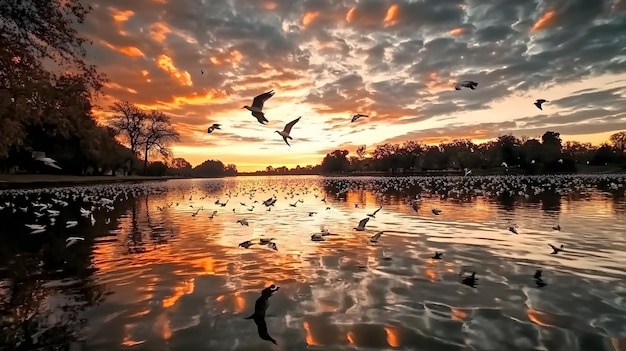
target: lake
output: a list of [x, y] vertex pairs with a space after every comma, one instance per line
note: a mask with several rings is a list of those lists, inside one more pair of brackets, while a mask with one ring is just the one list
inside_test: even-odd
[[[349, 178], [312, 176], [174, 180], [156, 182], [0, 191], [0, 344], [8, 350], [305, 350], [556, 350], [626, 351], [626, 207], [624, 175], [579, 175], [575, 176], [530, 176]], [[265, 320], [268, 332], [278, 345], [260, 338], [255, 321], [243, 319], [251, 315], [262, 289], [273, 284], [281, 288], [270, 297]], [[275, 238], [276, 250], [259, 243], [259, 238]], [[322, 241], [311, 240], [323, 225], [328, 230]], [[370, 218], [363, 231], [353, 230], [363, 218]], [[67, 247], [67, 237], [85, 238]], [[384, 231], [376, 243], [369, 242], [371, 235]], [[248, 239], [255, 244], [247, 248], [237, 246]], [[555, 255], [549, 243], [565, 249]], [[432, 259], [436, 251], [442, 253], [441, 259]], [[372, 219], [367, 216], [382, 206]]]

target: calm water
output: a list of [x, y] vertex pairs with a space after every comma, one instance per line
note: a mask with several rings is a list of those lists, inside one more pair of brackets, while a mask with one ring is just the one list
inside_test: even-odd
[[[566, 177], [338, 178], [306, 177], [244, 177], [220, 180], [180, 180], [151, 183], [0, 192], [0, 291], [1, 349], [139, 350], [444, 350], [626, 350], [626, 201], [624, 197], [625, 176], [574, 176]], [[261, 290], [272, 283], [282, 288], [271, 297], [266, 319], [268, 330], [279, 346], [259, 338], [255, 324], [247, 319]], [[238, 247], [239, 242], [274, 237], [278, 251], [265, 246]], [[461, 271], [474, 271], [479, 281], [474, 288], [461, 284]], [[369, 222], [364, 233], [352, 229], [382, 204], [383, 208]], [[319, 243], [310, 239], [324, 224], [332, 234]], [[86, 240], [65, 248], [65, 238], [80, 235]], [[33, 234], [24, 224], [46, 224], [42, 232]], [[268, 213], [262, 202], [275, 194], [277, 201]], [[565, 245], [565, 250], [554, 256], [548, 244]], [[369, 237], [379, 231], [385, 231], [377, 244], [369, 243]], [[538, 268], [543, 271], [542, 285], [532, 278]], [[407, 202], [419, 193], [422, 197], [415, 207]], [[80, 212], [93, 209], [94, 223]], [[53, 226], [49, 209], [60, 211]], [[436, 250], [444, 253], [441, 260], [430, 259]], [[66, 221], [78, 221], [78, 225], [66, 229]], [[250, 226], [236, 223], [245, 218]], [[508, 231], [514, 225], [519, 235]], [[433, 207], [443, 211], [435, 216]]]

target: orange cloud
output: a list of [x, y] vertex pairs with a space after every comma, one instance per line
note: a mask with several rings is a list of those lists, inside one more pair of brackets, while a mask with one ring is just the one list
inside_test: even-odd
[[228, 53], [222, 51], [218, 55], [210, 57], [210, 61], [215, 65], [219, 65], [230, 64], [236, 67], [240, 63], [243, 58], [243, 56], [238, 50], [234, 50]]
[[383, 23], [387, 26], [395, 25], [397, 22], [399, 7], [397, 4], [392, 4], [388, 9], [385, 17]]
[[139, 49], [135, 47], [131, 46], [127, 46], [117, 47], [103, 40], [100, 40], [100, 43], [104, 46], [110, 49], [121, 53], [129, 57], [140, 57], [144, 56], [144, 53]]
[[150, 27], [150, 32], [151, 36], [155, 41], [159, 42], [163, 42], [165, 39], [167, 34], [171, 32], [170, 28], [164, 23], [162, 22], [157, 22]]
[[556, 18], [556, 12], [553, 10], [549, 10], [541, 16], [533, 26], [530, 30], [534, 32], [539, 31], [545, 29], [553, 25]]
[[264, 8], [268, 10], [273, 10], [277, 8], [278, 4], [272, 1], [269, 1], [264, 4]]
[[123, 23], [129, 20], [134, 14], [134, 12], [129, 10], [125, 11], [120, 11], [116, 9], [112, 9], [113, 14], [113, 18], [116, 23]]
[[465, 32], [464, 28], [455, 28], [449, 31], [450, 35], [455, 36], [459, 36], [465, 33]]
[[164, 55], [159, 55], [157, 59], [157, 63], [158, 67], [168, 73], [182, 84], [190, 87], [193, 83], [192, 83], [190, 74], [187, 72], [178, 70], [178, 68], [174, 66], [172, 59], [168, 56], [163, 54]]
[[306, 12], [303, 17], [302, 19], [302, 23], [305, 27], [312, 23], [313, 21], [319, 17], [320, 13], [317, 11], [313, 12]]
[[426, 83], [427, 88], [432, 92], [443, 91], [450, 90], [455, 81], [453, 81], [448, 79], [444, 79], [440, 78], [437, 72], [431, 72], [428, 77], [428, 81]]
[[109, 83], [105, 83], [105, 87], [110, 89], [114, 89], [126, 91], [133, 94], [137, 94], [138, 93], [136, 90], [122, 86], [117, 83], [111, 82], [107, 82]]
[[352, 22], [354, 20], [356, 13], [356, 7], [353, 7], [347, 12], [346, 17], [346, 21], [348, 22]]

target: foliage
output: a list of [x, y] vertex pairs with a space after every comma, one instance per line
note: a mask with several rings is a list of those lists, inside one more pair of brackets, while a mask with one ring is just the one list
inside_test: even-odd
[[[610, 137], [611, 145], [605, 144], [597, 148], [588, 143], [570, 142], [563, 143], [558, 132], [548, 131], [540, 139], [526, 138], [518, 138], [512, 135], [503, 135], [494, 140], [480, 144], [476, 144], [469, 140], [456, 140], [434, 146], [425, 145], [415, 141], [409, 141], [402, 144], [379, 144], [371, 153], [371, 157], [365, 157], [366, 151], [364, 146], [357, 148], [356, 157], [352, 156], [345, 150], [336, 150], [326, 155], [321, 164], [321, 173], [372, 172], [411, 172], [437, 170], [445, 170], [460, 171], [466, 169], [481, 170], [499, 169], [506, 173], [507, 168], [514, 172], [534, 173], [547, 172], [575, 172], [579, 164], [602, 165], [625, 161], [623, 149], [626, 138], [626, 132], [619, 132]], [[507, 167], [500, 166], [505, 162]]]
[[113, 103], [112, 110], [118, 113], [109, 120], [110, 127], [115, 131], [117, 135], [123, 138], [129, 146], [130, 150], [137, 156], [141, 155], [143, 157], [144, 171], [147, 175], [148, 160], [150, 154], [157, 154], [167, 160], [172, 154], [169, 145], [172, 142], [180, 140], [180, 135], [172, 126], [170, 117], [159, 111], [154, 111], [146, 112], [134, 105], [126, 101]]

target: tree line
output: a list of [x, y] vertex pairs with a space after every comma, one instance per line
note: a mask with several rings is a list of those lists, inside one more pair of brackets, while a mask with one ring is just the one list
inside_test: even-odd
[[488, 171], [495, 168], [506, 169], [527, 173], [576, 172], [581, 165], [607, 165], [612, 164], [626, 166], [626, 132], [622, 131], [611, 135], [608, 141], [597, 147], [590, 144], [571, 141], [563, 143], [558, 132], [546, 131], [541, 138], [516, 137], [512, 135], [503, 135], [494, 140], [478, 144], [466, 139], [456, 140], [435, 145], [426, 145], [416, 141], [408, 141], [402, 144], [385, 144], [379, 145], [369, 153], [365, 145], [360, 146], [356, 151], [356, 155], [351, 156], [347, 150], [335, 150], [325, 156], [321, 163], [321, 173], [386, 172], [395, 173], [418, 172], [442, 170], [454, 170], [459, 171], [467, 169]]

